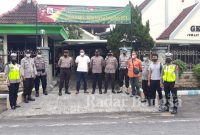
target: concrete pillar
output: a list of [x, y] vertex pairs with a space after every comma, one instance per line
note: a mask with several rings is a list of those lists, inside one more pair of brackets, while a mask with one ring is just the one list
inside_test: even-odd
[[42, 55], [45, 61], [46, 66], [46, 70], [45, 68], [47, 75], [47, 79], [47, 83], [48, 85], [51, 80], [49, 79], [52, 78], [48, 76], [49, 74], [50, 76], [49, 72], [51, 72], [49, 69], [49, 47], [37, 47], [37, 50], [40, 50], [42, 53]]
[[48, 47], [48, 36], [46, 35], [44, 35], [44, 47]]
[[3, 54], [5, 55], [4, 58], [4, 64], [8, 62], [8, 58], [7, 45], [7, 35], [4, 35], [3, 38]]

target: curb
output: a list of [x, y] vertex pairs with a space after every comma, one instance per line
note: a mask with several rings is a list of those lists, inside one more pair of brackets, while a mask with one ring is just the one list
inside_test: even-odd
[[200, 90], [178, 90], [178, 95], [182, 95], [193, 96], [200, 95]]

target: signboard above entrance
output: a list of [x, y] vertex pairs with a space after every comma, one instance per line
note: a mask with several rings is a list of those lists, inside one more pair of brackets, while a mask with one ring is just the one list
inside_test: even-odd
[[84, 23], [91, 24], [130, 24], [131, 22], [131, 8], [130, 6], [122, 7], [115, 7], [87, 6], [77, 6], [59, 5], [38, 5], [37, 14], [37, 22], [46, 23], [73, 23], [86, 24]]

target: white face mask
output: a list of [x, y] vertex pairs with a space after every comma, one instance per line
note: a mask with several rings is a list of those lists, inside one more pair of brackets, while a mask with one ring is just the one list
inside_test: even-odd
[[30, 54], [26, 54], [26, 57], [30, 57]]
[[40, 58], [43, 56], [39, 54], [38, 53], [37, 57]]
[[142, 59], [145, 61], [147, 61], [147, 58], [145, 57]]
[[81, 56], [84, 56], [84, 53], [80, 53]]
[[134, 56], [133, 54], [132, 58], [136, 58], [135, 54]]

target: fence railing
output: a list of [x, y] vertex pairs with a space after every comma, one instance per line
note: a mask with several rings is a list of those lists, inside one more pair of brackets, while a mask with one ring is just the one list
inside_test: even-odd
[[[172, 50], [171, 52], [173, 55], [173, 60], [179, 59], [186, 63], [186, 71], [192, 71], [194, 66], [195, 65], [200, 63], [200, 51], [192, 50]], [[138, 51], [137, 53], [139, 58], [142, 59], [143, 55], [147, 53], [148, 54], [150, 54], [150, 58], [152, 54], [156, 52], [154, 51]]]
[[[199, 63], [200, 63], [200, 51], [190, 50], [182, 51], [176, 50], [171, 51], [172, 55], [173, 53], [173, 58], [174, 60], [179, 59], [185, 62], [186, 64], [186, 71], [192, 71], [192, 70], [194, 66], [195, 65]], [[10, 54], [11, 53], [13, 52], [17, 53], [17, 58], [19, 64], [20, 62], [20, 61], [24, 56], [24, 51], [12, 51], [10, 52], [9, 51], [7, 55], [0, 54], [0, 71], [1, 73], [4, 69], [4, 65], [7, 63], [4, 63], [4, 57], [8, 57]], [[148, 54], [150, 54], [150, 58], [152, 54], [156, 52], [154, 51], [137, 51], [138, 56], [141, 60], [143, 56], [143, 55], [147, 53]], [[33, 50], [32, 55], [36, 55], [36, 51], [34, 51]]]

